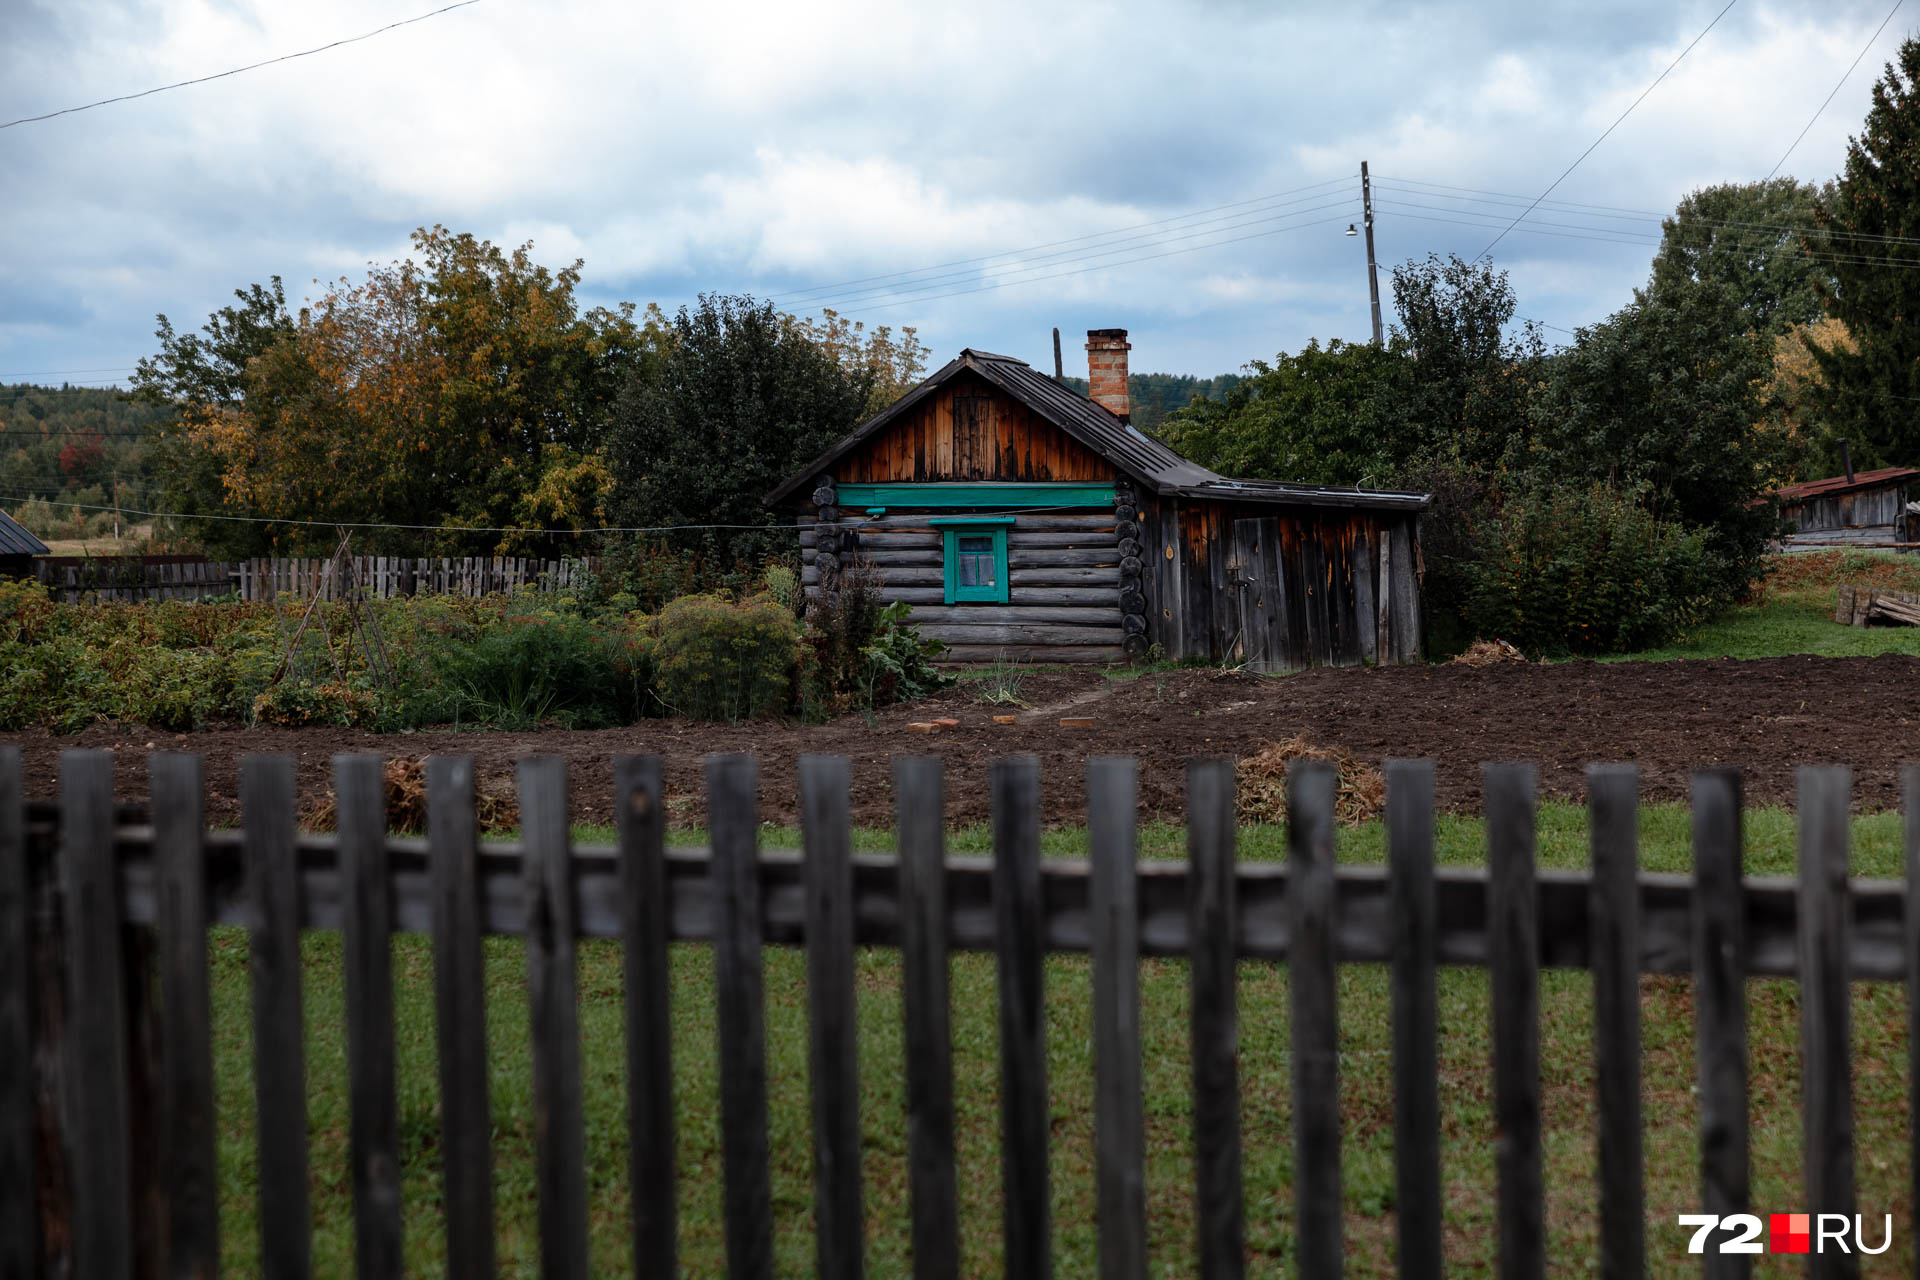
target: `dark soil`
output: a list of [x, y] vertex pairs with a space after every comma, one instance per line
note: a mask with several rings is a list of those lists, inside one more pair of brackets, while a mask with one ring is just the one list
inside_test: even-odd
[[[1526, 760], [1538, 763], [1543, 793], [1578, 800], [1585, 763], [1626, 761], [1640, 765], [1647, 799], [1683, 801], [1694, 766], [1733, 764], [1744, 769], [1749, 804], [1791, 805], [1798, 763], [1846, 763], [1854, 768], [1856, 805], [1868, 811], [1899, 807], [1898, 766], [1920, 758], [1920, 659], [1907, 656], [1603, 664], [1437, 666], [1313, 671], [1272, 678], [1190, 669], [1110, 680], [1095, 670], [1034, 671], [1021, 690], [1027, 709], [985, 706], [969, 680], [927, 702], [881, 712], [873, 726], [857, 715], [822, 725], [661, 721], [610, 731], [370, 733], [337, 729], [228, 729], [177, 735], [103, 724], [73, 735], [18, 734], [26, 754], [31, 798], [55, 799], [60, 748], [111, 748], [123, 754], [119, 783], [123, 799], [145, 800], [144, 754], [151, 749], [194, 750], [206, 757], [211, 821], [234, 823], [237, 761], [248, 752], [286, 752], [296, 759], [303, 798], [321, 794], [335, 751], [374, 751], [389, 755], [472, 754], [482, 778], [510, 778], [516, 756], [556, 752], [570, 761], [576, 821], [608, 823], [612, 756], [628, 752], [657, 752], [667, 758], [671, 805], [680, 823], [700, 823], [700, 758], [710, 752], [753, 752], [761, 758], [761, 817], [781, 823], [795, 822], [796, 758], [806, 752], [852, 756], [856, 822], [891, 826], [890, 756], [931, 751], [948, 762], [948, 815], [957, 823], [988, 817], [986, 770], [993, 756], [1028, 753], [1042, 760], [1045, 815], [1052, 824], [1083, 821], [1083, 762], [1106, 753], [1138, 757], [1143, 814], [1177, 819], [1181, 811], [1184, 761], [1195, 756], [1242, 756], [1261, 742], [1306, 733], [1317, 746], [1343, 746], [1364, 761], [1413, 756], [1435, 759], [1441, 803], [1454, 810], [1477, 810], [1483, 760]], [[962, 722], [927, 736], [905, 725], [942, 716]], [[1092, 717], [1092, 728], [1062, 728], [1062, 716]], [[1017, 710], [1018, 724], [995, 725], [991, 716]]]

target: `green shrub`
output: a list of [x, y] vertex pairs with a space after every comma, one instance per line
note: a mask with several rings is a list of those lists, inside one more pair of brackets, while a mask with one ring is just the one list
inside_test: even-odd
[[911, 606], [898, 600], [887, 605], [879, 614], [874, 635], [862, 651], [865, 662], [863, 681], [867, 704], [874, 707], [919, 699], [952, 683], [954, 678], [934, 665], [949, 647], [939, 640], [923, 638], [907, 620]]
[[1487, 526], [1466, 575], [1469, 583], [1468, 617], [1479, 637], [1504, 639], [1531, 653], [1630, 651], [1660, 644], [1702, 621], [1714, 603], [1710, 570], [1702, 536], [1650, 515], [1629, 496], [1601, 485], [1590, 488], [1549, 490], [1509, 500]]
[[736, 720], [783, 712], [790, 701], [798, 655], [798, 631], [793, 614], [764, 596], [737, 604], [712, 595], [693, 595], [673, 601], [659, 615], [654, 659], [658, 697], [669, 711], [694, 718]]
[[[436, 658], [437, 687], [428, 684], [422, 694], [451, 693], [455, 718], [475, 720], [507, 728], [530, 728], [550, 719], [568, 728], [595, 728], [631, 723], [641, 717], [647, 680], [644, 662], [617, 628], [551, 610], [539, 614], [505, 617], [468, 643], [447, 645]], [[416, 714], [433, 705], [430, 695], [415, 700]]]
[[297, 727], [311, 725], [330, 725], [348, 727], [367, 727], [373, 723], [377, 712], [373, 691], [338, 681], [310, 682], [288, 679], [273, 686], [255, 699], [252, 710], [257, 722]]

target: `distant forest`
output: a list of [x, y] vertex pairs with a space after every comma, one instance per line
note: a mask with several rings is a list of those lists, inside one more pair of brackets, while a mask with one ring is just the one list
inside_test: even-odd
[[[112, 512], [86, 511], [87, 507], [112, 507], [115, 502], [135, 508], [146, 506], [150, 491], [150, 463], [146, 429], [169, 414], [165, 408], [134, 402], [124, 391], [66, 386], [48, 387], [25, 384], [0, 384], [0, 505], [42, 538], [82, 537], [112, 526]], [[79, 510], [59, 503], [83, 504]]]
[[[1230, 389], [1243, 380], [1243, 375], [1225, 374], [1207, 378], [1163, 373], [1129, 374], [1132, 424], [1145, 434], [1153, 435], [1166, 415], [1189, 404], [1195, 398], [1223, 400]], [[1089, 386], [1085, 378], [1067, 377], [1063, 383], [1083, 395], [1089, 394]]]

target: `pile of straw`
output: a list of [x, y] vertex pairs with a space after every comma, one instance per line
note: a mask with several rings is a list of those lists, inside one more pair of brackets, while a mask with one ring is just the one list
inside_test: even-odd
[[1359, 825], [1378, 815], [1385, 804], [1384, 776], [1378, 768], [1357, 759], [1343, 748], [1322, 748], [1311, 744], [1303, 733], [1283, 742], [1265, 742], [1255, 753], [1237, 761], [1237, 816], [1239, 823], [1277, 823], [1286, 820], [1286, 776], [1289, 763], [1299, 759], [1329, 760], [1336, 764], [1338, 773], [1334, 818], [1341, 825]]

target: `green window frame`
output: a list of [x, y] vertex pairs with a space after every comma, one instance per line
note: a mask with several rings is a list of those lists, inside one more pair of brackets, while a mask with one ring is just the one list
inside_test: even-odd
[[[945, 603], [1006, 603], [1010, 600], [1008, 574], [1007, 529], [1015, 523], [1012, 517], [938, 518], [931, 521], [943, 534], [943, 582]], [[981, 582], [983, 568], [989, 576], [989, 581]]]

